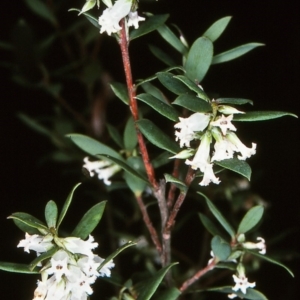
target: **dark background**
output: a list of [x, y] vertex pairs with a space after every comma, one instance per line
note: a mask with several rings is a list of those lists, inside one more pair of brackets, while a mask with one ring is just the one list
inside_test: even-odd
[[[233, 17], [226, 31], [216, 43], [216, 53], [221, 52], [244, 43], [253, 42], [265, 43], [266, 47], [259, 47], [248, 54], [232, 62], [213, 66], [203, 83], [207, 91], [216, 91], [224, 97], [240, 97], [254, 100], [254, 110], [275, 110], [292, 112], [299, 115], [299, 11], [297, 1], [259, 1], [247, 0], [173, 1], [162, 0], [152, 3], [141, 1], [140, 10], [158, 13], [170, 13], [169, 23], [175, 23], [181, 28], [190, 44], [211, 24], [221, 17], [231, 15]], [[61, 179], [61, 165], [41, 164], [39, 159], [53, 145], [44, 138], [24, 126], [16, 117], [16, 112], [23, 111], [32, 115], [50, 112], [53, 104], [41, 98], [35, 93], [19, 87], [10, 80], [10, 72], [6, 69], [1, 69], [1, 126], [1, 140], [0, 145], [2, 162], [0, 191], [1, 195], [0, 223], [1, 233], [0, 260], [24, 262], [24, 254], [20, 249], [16, 250], [16, 245], [22, 237], [19, 230], [6, 217], [11, 213], [17, 211], [42, 211], [47, 200], [54, 199], [62, 202], [75, 182], [72, 178], [69, 182]], [[292, 232], [280, 243], [281, 251], [291, 249], [291, 258], [299, 248], [299, 142], [299, 120], [289, 117], [275, 120], [241, 125], [241, 131], [249, 140], [257, 143], [257, 154], [249, 161], [253, 169], [253, 190], [266, 200], [271, 202], [271, 207], [263, 225], [263, 230], [268, 237], [288, 229]], [[297, 299], [300, 295], [298, 286], [300, 273], [299, 258], [283, 262], [295, 272], [297, 278], [293, 279], [282, 269], [265, 263], [261, 273], [261, 281], [257, 286], [271, 299]], [[35, 26], [39, 26], [39, 19], [26, 9], [23, 1], [5, 1], [2, 5], [1, 28], [1, 40], [10, 40], [12, 27], [22, 17]], [[30, 299], [33, 283], [22, 275], [0, 273], [1, 279], [1, 298], [5, 294], [7, 299]], [[137, 45], [137, 51], [132, 47], [132, 57], [137, 58], [132, 68], [136, 78], [146, 77], [163, 67], [159, 65], [149, 65], [145, 55], [149, 54], [142, 43]], [[123, 76], [118, 73], [120, 66], [116, 65], [113, 76], [121, 81]], [[10, 54], [3, 52], [0, 61], [11, 60]], [[269, 253], [277, 251], [271, 247]], [[28, 291], [29, 294], [24, 295], [23, 290]]]

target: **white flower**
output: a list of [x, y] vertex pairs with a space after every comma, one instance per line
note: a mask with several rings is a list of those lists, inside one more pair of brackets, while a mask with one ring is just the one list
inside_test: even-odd
[[69, 256], [68, 255], [64, 250], [59, 250], [53, 255], [50, 261], [51, 263], [51, 267], [45, 270], [49, 275], [54, 274], [57, 281], [60, 281], [62, 276], [64, 275], [68, 275], [70, 272], [68, 269]]
[[239, 296], [235, 295], [237, 294], [231, 293], [233, 294], [228, 294], [228, 298], [233, 299]]
[[99, 272], [97, 270], [101, 263], [104, 259], [103, 259], [97, 255], [92, 256], [94, 257], [89, 256], [85, 256], [81, 258], [77, 261], [77, 264], [84, 273], [88, 276], [99, 276]]
[[210, 119], [210, 117], [208, 114], [200, 113], [195, 113], [190, 116], [191, 117], [185, 118], [183, 118], [179, 117], [180, 122], [174, 125], [176, 126], [173, 127], [181, 129], [180, 131], [175, 131], [176, 139], [177, 140], [175, 141], [180, 140], [180, 147], [182, 147], [185, 145], [190, 148], [190, 141], [191, 141], [196, 137], [195, 132], [202, 131], [207, 127]]
[[[98, 271], [100, 272], [100, 276], [102, 277], [107, 276], [105, 277], [110, 277], [111, 273], [111, 270], [109, 270], [115, 266], [115, 263], [114, 265], [113, 260], [108, 261], [103, 267], [100, 267], [102, 268]], [[102, 262], [103, 261], [104, 261], [102, 258], [101, 264]]]
[[239, 274], [239, 277], [238, 277], [235, 275], [233, 275], [233, 280], [234, 278], [235, 286], [231, 289], [234, 291], [242, 290], [240, 291], [244, 294], [246, 294], [247, 291], [246, 291], [248, 287], [252, 288], [256, 286], [255, 282], [252, 283], [248, 282], [248, 278], [243, 274]]
[[136, 30], [139, 26], [139, 21], [144, 21], [145, 19], [145, 18], [138, 16], [138, 15], [137, 11], [133, 11], [135, 12], [130, 12], [128, 16], [128, 24], [127, 22], [128, 27], [133, 26]]
[[207, 163], [203, 172], [203, 180], [199, 183], [201, 186], [205, 186], [209, 185], [210, 182], [212, 182], [216, 184], [219, 184], [220, 182], [219, 178], [216, 177], [214, 173], [212, 168], [213, 166], [213, 164], [211, 164]]
[[261, 251], [258, 251], [259, 253], [264, 255], [265, 253], [266, 255], [266, 247], [265, 240], [261, 237], [257, 237], [258, 243], [246, 242], [242, 244], [244, 248], [249, 249], [258, 249]]
[[234, 146], [235, 152], [239, 152], [241, 153], [240, 157], [238, 154], [238, 159], [243, 160], [250, 157], [250, 156], [255, 154], [256, 152], [256, 144], [254, 143], [252, 143], [252, 148], [249, 148], [244, 145], [233, 132], [228, 132], [226, 135], [226, 137], [232, 144]]
[[121, 30], [121, 26], [119, 24], [120, 21], [128, 15], [131, 9], [132, 4], [132, 0], [117, 0], [112, 7], [109, 7], [103, 11], [102, 15], [99, 18], [99, 24], [101, 27], [100, 33], [103, 33], [105, 30], [109, 36], [111, 33], [115, 33]]
[[245, 112], [240, 111], [233, 107], [226, 105], [218, 105], [218, 111], [225, 114], [244, 114]]
[[226, 117], [223, 115], [216, 120], [211, 122], [210, 125], [220, 127], [221, 131], [222, 131], [223, 135], [226, 135], [228, 129], [229, 130], [236, 131], [236, 127], [231, 123], [232, 118], [233, 120], [233, 116], [232, 114]]
[[89, 173], [92, 178], [95, 174], [98, 174], [98, 179], [103, 180], [104, 184], [109, 185], [112, 183], [109, 179], [111, 177], [116, 173], [122, 169], [117, 165], [109, 161], [104, 160], [94, 161], [90, 161], [88, 157], [85, 157], [84, 160], [85, 164], [83, 166]]
[[53, 239], [51, 235], [43, 236], [36, 234], [31, 235], [27, 233], [25, 233], [25, 239], [21, 240], [17, 246], [18, 247], [24, 247], [24, 251], [29, 253], [30, 251], [28, 250], [33, 250], [37, 252], [37, 254], [45, 252], [52, 248], [54, 246], [51, 241]]
[[93, 257], [94, 255], [92, 251], [91, 250], [97, 247], [99, 243], [94, 243], [94, 239], [90, 234], [89, 236], [89, 240], [85, 241], [77, 237], [69, 237], [62, 239], [61, 238], [61, 242], [67, 250], [74, 254], [82, 254], [84, 255]]
[[228, 159], [233, 158], [234, 150], [235, 147], [234, 147], [230, 141], [223, 136], [217, 128], [213, 128], [212, 130], [212, 134], [216, 141], [216, 142], [214, 146], [215, 151], [211, 159], [211, 161], [221, 161], [225, 159]]

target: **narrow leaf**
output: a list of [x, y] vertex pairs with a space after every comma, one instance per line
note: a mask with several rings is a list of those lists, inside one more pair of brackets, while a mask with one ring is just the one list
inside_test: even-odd
[[56, 224], [58, 215], [58, 209], [56, 203], [52, 200], [51, 200], [46, 204], [45, 211], [45, 218], [48, 228], [56, 228]]
[[143, 135], [153, 144], [160, 148], [168, 151], [174, 154], [178, 153], [180, 150], [179, 145], [162, 131], [152, 122], [151, 121], [146, 119], [142, 119], [142, 120], [137, 121], [138, 126]]
[[124, 144], [123, 143], [122, 138], [117, 129], [117, 128], [112, 125], [108, 123], [106, 123], [107, 128], [110, 136], [118, 146], [122, 149], [124, 148]]
[[[84, 12], [82, 14], [86, 17], [89, 22], [97, 28], [99, 29], [102, 27], [99, 24], [98, 20], [94, 17], [88, 13]], [[75, 11], [80, 13], [81, 12], [80, 10], [75, 8], [72, 8], [67, 11]]]
[[44, 126], [42, 125], [37, 121], [27, 115], [22, 113], [18, 113], [17, 115], [19, 119], [23, 122], [29, 127], [37, 132], [50, 137], [52, 134], [50, 130]]
[[208, 231], [209, 232], [214, 236], [221, 236], [222, 238], [222, 234], [215, 224], [205, 215], [201, 213], [199, 213], [199, 216], [201, 221], [204, 226]]
[[[165, 103], [166, 103], [166, 101], [165, 97], [160, 89], [159, 89], [149, 82], [145, 81], [145, 82], [141, 84], [141, 85], [143, 89], [146, 93], [151, 95]], [[153, 79], [154, 79], [157, 77], [155, 76]]]
[[29, 8], [36, 14], [46, 20], [50, 22], [51, 24], [56, 25], [57, 23], [57, 21], [54, 15], [50, 9], [49, 6], [46, 5], [44, 1], [38, 0], [25, 0], [26, 3]]
[[246, 233], [257, 225], [261, 219], [263, 215], [264, 209], [264, 207], [260, 205], [256, 206], [255, 206], [250, 209], [243, 218], [239, 225], [237, 232], [239, 234]]
[[231, 248], [229, 244], [219, 236], [214, 236], [211, 242], [211, 247], [214, 254], [214, 255], [218, 260], [223, 261], [227, 260], [227, 259], [231, 253]]
[[130, 117], [127, 122], [125, 127], [124, 134], [124, 143], [125, 149], [130, 151], [134, 150], [138, 143], [136, 131], [133, 118], [131, 117]]
[[112, 90], [117, 97], [127, 105], [128, 105], [129, 101], [128, 92], [126, 85], [118, 82], [115, 82], [111, 84], [110, 85], [112, 89]]
[[200, 195], [204, 197], [209, 208], [212, 213], [219, 222], [223, 227], [229, 234], [232, 237], [230, 238], [234, 238], [235, 234], [235, 232], [231, 225], [230, 225], [221, 213], [216, 207], [209, 199], [207, 196], [199, 192], [196, 192]]
[[167, 72], [159, 72], [157, 73], [156, 73], [158, 80], [169, 90], [174, 93], [178, 95], [185, 94], [190, 92], [190, 89], [184, 84], [180, 81], [178, 79], [174, 78], [174, 74]]
[[171, 66], [176, 66], [176, 62], [165, 52], [159, 48], [153, 45], [149, 45], [149, 48], [153, 55], [164, 63], [168, 66], [173, 67]]
[[212, 60], [212, 64], [216, 64], [226, 62], [237, 58], [243, 55], [257, 47], [262, 46], [264, 46], [264, 44], [260, 43], [248, 43], [229, 50], [227, 51], [214, 56]]
[[139, 25], [139, 28], [132, 31], [131, 30], [130, 36], [130, 40], [132, 40], [149, 33], [155, 30], [165, 23], [169, 16], [168, 14], [163, 14], [165, 15], [155, 15], [148, 18], [143, 22]]
[[170, 153], [167, 151], [165, 151], [163, 152], [156, 157], [151, 161], [152, 164], [155, 169], [160, 167], [171, 162], [169, 158], [170, 158]]
[[253, 105], [253, 101], [248, 99], [236, 98], [219, 98], [215, 100], [218, 104], [227, 104], [240, 105], [249, 103], [249, 104]]
[[0, 270], [7, 271], [7, 272], [11, 272], [27, 274], [39, 274], [39, 269], [30, 270], [29, 265], [16, 263], [2, 262], [0, 262]]
[[43, 253], [37, 257], [31, 262], [29, 266], [30, 270], [34, 270], [37, 266], [39, 264], [43, 261], [52, 257], [59, 249], [59, 248], [55, 246], [49, 250], [48, 251]]
[[174, 105], [178, 105], [182, 107], [186, 108], [191, 111], [196, 112], [207, 112], [212, 111], [212, 108], [210, 104], [206, 101], [199, 98], [194, 95], [188, 94], [181, 94], [183, 95], [179, 95], [172, 104]]
[[155, 300], [177, 300], [181, 294], [181, 293], [177, 288], [173, 287], [172, 287], [162, 292], [158, 295], [156, 295]]
[[220, 19], [214, 23], [207, 29], [203, 35], [204, 36], [208, 38], [213, 42], [217, 40], [221, 35], [226, 28], [228, 24], [231, 19], [231, 16], [227, 16]]
[[188, 188], [184, 182], [173, 176], [169, 174], [165, 173], [164, 175], [166, 182], [172, 183], [173, 184], [179, 188], [180, 190], [181, 191], [186, 192]]
[[178, 117], [179, 115], [178, 113], [172, 106], [165, 103], [153, 96], [149, 94], [144, 93], [136, 96], [136, 98], [152, 107], [155, 110], [162, 115], [173, 121], [178, 121]]
[[246, 161], [242, 160], [240, 160], [237, 158], [231, 158], [233, 159], [228, 159], [220, 161], [214, 161], [215, 164], [227, 169], [228, 169], [241, 175], [245, 177], [250, 181], [251, 175], [251, 169], [249, 165]]
[[185, 65], [186, 74], [189, 79], [198, 83], [202, 81], [208, 70], [211, 64], [213, 56], [213, 45], [211, 40], [205, 37], [200, 37], [192, 45], [187, 57]]
[[274, 111], [255, 111], [251, 112], [248, 112], [244, 114], [234, 115], [234, 121], [260, 121], [273, 119], [278, 118], [285, 116], [290, 116], [298, 118], [297, 115], [288, 112]]
[[86, 212], [73, 231], [71, 235], [72, 236], [78, 237], [84, 240], [85, 239], [87, 238], [89, 234], [93, 231], [100, 221], [102, 217], [103, 213], [106, 203], [106, 201], [101, 201], [103, 202], [98, 203], [91, 208]]
[[76, 189], [81, 183], [77, 183], [73, 188], [69, 194], [65, 202], [58, 219], [57, 226], [57, 231], [59, 227], [65, 216], [70, 205], [73, 198], [73, 195]]

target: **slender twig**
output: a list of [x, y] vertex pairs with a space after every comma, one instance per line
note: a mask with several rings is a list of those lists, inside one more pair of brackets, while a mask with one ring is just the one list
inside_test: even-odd
[[206, 267], [200, 270], [196, 273], [190, 278], [183, 283], [179, 289], [181, 292], [185, 291], [188, 287], [194, 283], [207, 273], [207, 272], [211, 270], [215, 267], [216, 263], [213, 259]]
[[[171, 210], [174, 203], [175, 197], [175, 193], [177, 189], [176, 185], [172, 184], [171, 185], [168, 193], [167, 202], [167, 206], [169, 210]], [[174, 162], [173, 170], [172, 175], [173, 177], [178, 178], [179, 172], [179, 166], [181, 161], [178, 159], [177, 158]]]

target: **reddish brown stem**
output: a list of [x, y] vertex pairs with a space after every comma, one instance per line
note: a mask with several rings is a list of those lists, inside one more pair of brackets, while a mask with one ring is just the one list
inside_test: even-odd
[[[167, 202], [167, 206], [169, 210], [171, 210], [174, 203], [175, 197], [175, 192], [177, 189], [176, 185], [172, 184], [171, 185], [168, 193]], [[173, 177], [178, 178], [179, 173], [179, 169], [180, 161], [181, 160], [177, 159], [174, 162], [174, 166], [172, 174]]]

